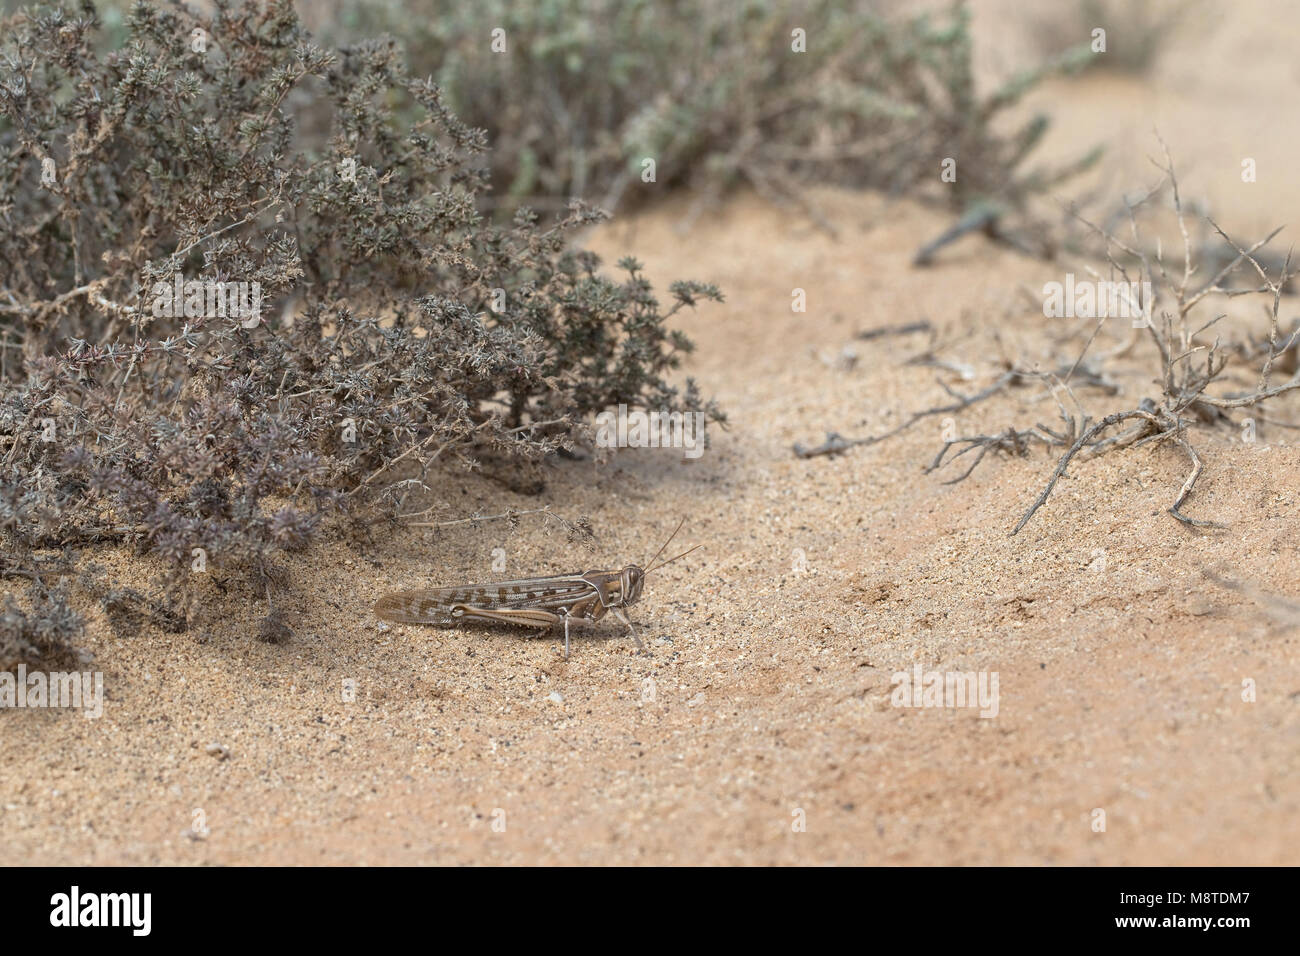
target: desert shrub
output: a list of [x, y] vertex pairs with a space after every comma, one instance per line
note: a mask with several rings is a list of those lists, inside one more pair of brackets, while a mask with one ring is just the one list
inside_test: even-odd
[[[510, 210], [519, 202], [559, 203], [578, 195], [608, 208], [679, 185], [690, 185], [705, 200], [742, 181], [776, 198], [802, 200], [796, 184], [809, 180], [903, 192], [932, 193], [963, 208], [975, 200], [1045, 188], [1057, 179], [1046, 170], [1025, 175], [1020, 168], [1048, 125], [1040, 115], [1005, 133], [996, 122], [1044, 75], [1081, 66], [1091, 56], [1084, 41], [982, 97], [974, 87], [968, 9], [959, 3], [941, 15], [888, 16], [867, 0], [630, 0], [541, 0], [537, 2], [417, 0], [398, 9], [382, 0], [344, 0], [339, 10], [321, 14], [321, 29], [342, 33], [386, 29], [403, 38], [417, 74], [434, 76], [458, 115], [487, 130], [494, 147], [490, 165], [497, 206]], [[954, 157], [962, 170], [951, 188], [940, 187], [940, 163]], [[655, 160], [655, 186], [642, 183], [643, 160]], [[794, 30], [804, 30], [806, 52], [796, 52]]]
[[126, 45], [105, 50], [95, 7], [87, 0], [78, 8], [26, 8], [0, 26], [0, 528], [14, 567], [35, 567], [40, 551], [87, 543], [132, 543], [164, 567], [168, 603], [208, 564], [247, 571], [270, 599], [277, 551], [304, 548], [327, 521], [360, 530], [437, 496], [435, 467], [492, 456], [505, 461], [535, 460], [584, 438], [584, 417], [613, 403], [719, 412], [689, 384], [680, 393], [666, 378], [691, 344], [664, 323], [679, 307], [720, 296], [709, 284], [674, 282], [672, 308], [662, 308], [636, 262], [624, 261], [619, 279], [604, 275], [595, 256], [569, 247], [571, 231], [601, 216], [575, 203], [546, 225], [527, 208], [500, 226], [482, 220], [476, 199], [488, 184], [485, 135], [455, 117], [436, 84], [410, 77], [393, 40], [363, 40], [334, 51], [312, 44], [287, 0], [215, 4], [210, 16], [138, 2], [125, 20]]
[[1029, 31], [1040, 50], [1050, 52], [1090, 39], [1095, 29], [1106, 30], [1106, 50], [1085, 61], [1088, 69], [1107, 70], [1119, 73], [1144, 74], [1152, 68], [1172, 34], [1183, 25], [1199, 4], [1199, 0], [1149, 0], [1145, 3], [1135, 4], [1104, 0], [1074, 0], [1032, 15], [1028, 21]]
[[49, 660], [71, 660], [76, 652], [75, 642], [83, 630], [83, 619], [69, 606], [66, 589], [38, 584], [32, 588], [32, 606], [26, 611], [16, 603], [13, 593], [6, 593], [3, 608], [0, 612], [0, 668], [8, 669], [18, 664]]

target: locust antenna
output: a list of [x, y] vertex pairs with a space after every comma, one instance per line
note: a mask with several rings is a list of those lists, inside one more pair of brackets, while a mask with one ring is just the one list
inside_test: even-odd
[[656, 571], [688, 555], [699, 548], [704, 546], [704, 543], [701, 543], [671, 559], [663, 562], [657, 566], [652, 568], [646, 569], [644, 573], [648, 574], [652, 571]]
[[647, 561], [645, 566], [648, 568], [664, 551], [680, 530], [684, 523], [685, 519], [685, 514], [674, 531], [652, 558]]

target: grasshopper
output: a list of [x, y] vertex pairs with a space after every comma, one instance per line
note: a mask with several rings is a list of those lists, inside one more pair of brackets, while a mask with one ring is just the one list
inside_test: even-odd
[[684, 523], [685, 518], [644, 568], [631, 564], [619, 570], [591, 570], [581, 573], [527, 578], [484, 585], [471, 585], [392, 592], [381, 597], [373, 609], [377, 616], [387, 621], [448, 626], [468, 621], [501, 623], [548, 630], [563, 624], [566, 659], [570, 650], [569, 622], [572, 618], [597, 622], [609, 612], [627, 626], [639, 648], [641, 643], [624, 609], [640, 600], [646, 575], [687, 556], [701, 544], [655, 566], [654, 561], [664, 552]]

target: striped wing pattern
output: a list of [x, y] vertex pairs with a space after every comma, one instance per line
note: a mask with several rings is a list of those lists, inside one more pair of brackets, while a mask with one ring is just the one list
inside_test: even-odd
[[375, 613], [379, 618], [399, 623], [450, 625], [464, 622], [452, 616], [452, 609], [459, 605], [489, 610], [541, 608], [548, 609], [570, 606], [583, 597], [595, 592], [593, 586], [580, 578], [568, 577], [526, 579], [492, 584], [402, 591], [385, 595], [375, 604]]

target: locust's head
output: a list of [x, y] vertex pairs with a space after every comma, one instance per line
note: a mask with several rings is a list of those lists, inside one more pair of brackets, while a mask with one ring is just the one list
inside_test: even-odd
[[620, 577], [621, 593], [622, 599], [621, 604], [625, 606], [636, 603], [641, 597], [644, 584], [645, 572], [639, 567], [635, 565], [628, 565], [622, 571]]
[[[646, 564], [646, 569], [636, 565], [627, 565], [619, 572], [618, 583], [602, 590], [600, 599], [605, 607], [624, 607], [634, 604], [641, 598], [646, 575], [688, 555], [703, 545], [698, 545], [669, 560], [654, 564], [675, 536], [685, 521], [684, 517], [674, 532], [654, 556]], [[599, 572], [588, 572], [592, 575], [599, 575]]]

